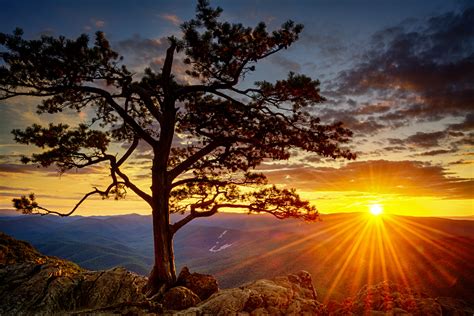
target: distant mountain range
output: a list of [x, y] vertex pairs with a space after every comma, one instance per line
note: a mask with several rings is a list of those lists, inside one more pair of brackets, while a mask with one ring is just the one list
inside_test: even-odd
[[[178, 270], [185, 265], [193, 271], [214, 274], [218, 279], [221, 287], [234, 287], [249, 281], [262, 278], [270, 278], [304, 269], [311, 273], [320, 297], [340, 298], [352, 295], [366, 283], [375, 284], [386, 279], [400, 283], [406, 283], [433, 296], [453, 296], [473, 302], [474, 294], [474, 221], [392, 216], [370, 225], [372, 219], [365, 214], [354, 213], [322, 215], [322, 222], [310, 224], [297, 220], [278, 220], [270, 216], [222, 213], [209, 218], [197, 219], [184, 227], [176, 234], [174, 242], [176, 261]], [[18, 239], [28, 241], [44, 254], [68, 259], [88, 269], [105, 269], [116, 266], [121, 266], [146, 276], [151, 268], [153, 251], [151, 217], [133, 214], [120, 216], [86, 217], [75, 216], [66, 218], [50, 216], [7, 216], [4, 211], [0, 215], [0, 230]]]

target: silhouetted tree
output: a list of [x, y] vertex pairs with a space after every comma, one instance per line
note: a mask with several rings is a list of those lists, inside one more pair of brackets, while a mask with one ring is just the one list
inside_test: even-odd
[[[91, 195], [122, 198], [128, 188], [148, 203], [152, 211], [155, 262], [149, 277], [148, 289], [150, 294], [162, 291], [176, 281], [172, 237], [181, 227], [195, 218], [211, 216], [222, 209], [238, 209], [253, 213], [269, 213], [280, 219], [293, 217], [311, 221], [318, 220], [317, 210], [291, 190], [268, 186], [264, 174], [250, 172], [265, 160], [286, 160], [293, 148], [330, 157], [355, 158], [354, 154], [339, 145], [349, 140], [351, 132], [339, 124], [325, 125], [309, 113], [314, 105], [324, 101], [319, 92], [319, 82], [304, 75], [290, 73], [287, 78], [273, 83], [262, 81], [249, 88], [238, 87], [242, 78], [254, 70], [257, 62], [290, 46], [298, 37], [303, 27], [288, 20], [277, 31], [267, 32], [264, 22], [252, 28], [217, 20], [222, 10], [211, 8], [205, 0], [198, 2], [196, 18], [182, 24], [183, 38], [169, 37], [169, 45], [160, 73], [148, 68], [138, 80], [122, 63], [118, 54], [112, 50], [103, 33], [97, 32], [94, 45], [90, 45], [85, 34], [74, 40], [44, 36], [37, 40], [25, 40], [21, 30], [17, 29], [13, 34], [0, 34], [0, 43], [5, 49], [0, 53], [3, 63], [0, 67], [0, 100], [18, 96], [36, 96], [44, 98], [37, 107], [38, 113], [57, 113], [67, 109], [81, 111], [93, 107], [95, 115], [91, 123], [73, 127], [59, 123], [44, 127], [35, 124], [23, 130], [14, 130], [15, 141], [24, 144], [32, 144], [42, 149], [42, 153], [23, 158], [23, 162], [38, 163], [44, 167], [54, 165], [61, 171], [106, 163], [110, 166], [110, 185], [103, 189], [95, 188], [84, 196], [70, 212], [63, 213], [40, 206], [33, 195], [14, 199], [14, 206], [25, 213], [55, 214], [65, 216], [71, 214]], [[123, 166], [137, 148], [140, 140], [146, 142], [153, 150], [150, 191], [141, 189], [124, 173]], [[173, 60], [180, 51], [188, 68], [186, 74], [194, 79], [191, 84], [178, 80], [173, 73]], [[130, 144], [121, 158], [107, 152], [110, 142]], [[176, 223], [170, 223], [170, 213], [188, 213]], [[183, 141], [173, 142], [178, 136]]]

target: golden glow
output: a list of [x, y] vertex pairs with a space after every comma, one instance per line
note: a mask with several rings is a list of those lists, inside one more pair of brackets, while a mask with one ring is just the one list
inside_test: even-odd
[[379, 204], [373, 204], [369, 206], [370, 213], [374, 216], [378, 216], [383, 213], [383, 209], [381, 205]]
[[[353, 191], [346, 192], [338, 191], [321, 191], [317, 192], [307, 191], [298, 191], [302, 197], [315, 204], [321, 213], [339, 213], [356, 212], [370, 214], [368, 207], [372, 204], [377, 203], [383, 205], [383, 215], [391, 214], [420, 217], [421, 216], [439, 217], [450, 216], [473, 216], [473, 199], [444, 199], [439, 197], [425, 196], [409, 196], [390, 194], [368, 193]], [[452, 210], [449, 214], [445, 213], [447, 209]]]
[[[362, 173], [360, 181], [351, 182], [345, 178], [340, 181], [330, 181], [324, 177], [307, 179], [303, 182], [295, 181], [296, 175], [290, 174], [291, 178], [288, 183], [278, 182], [278, 178], [272, 180], [271, 172], [269, 175], [270, 181], [281, 187], [295, 187], [301, 196], [316, 206], [321, 213], [332, 213], [361, 212], [369, 215], [368, 206], [375, 203], [380, 204], [383, 208], [383, 215], [391, 214], [415, 216], [473, 216], [473, 199], [467, 199], [461, 195], [457, 198], [448, 198], [425, 191], [418, 191], [418, 186], [427, 187], [421, 183], [417, 185], [401, 184], [395, 177], [390, 180]], [[104, 164], [103, 170], [93, 169], [74, 171], [59, 176], [50, 170], [41, 169], [25, 172], [5, 172], [0, 169], [0, 185], [6, 188], [0, 196], [0, 209], [12, 209], [11, 199], [34, 192], [41, 204], [48, 208], [64, 212], [70, 210], [83, 196], [87, 192], [91, 191], [92, 185], [103, 189], [109, 184], [110, 180], [107, 169]], [[115, 215], [131, 213], [146, 214], [151, 214], [150, 206], [138, 197], [129, 189], [126, 199], [120, 201], [92, 199], [84, 204], [76, 211], [76, 215]], [[150, 193], [150, 177], [145, 175], [143, 168], [149, 170], [150, 165], [124, 165], [124, 171], [129, 175], [132, 182], [144, 191]], [[413, 194], [405, 195], [406, 191], [392, 192], [386, 187], [394, 184], [398, 187], [409, 187]], [[350, 187], [343, 183], [360, 183], [360, 188], [354, 184]], [[326, 188], [332, 190], [322, 190], [318, 187]], [[466, 187], [471, 188], [466, 181]]]
[[[276, 248], [257, 255], [250, 254], [238, 263], [228, 266], [218, 274], [241, 273], [252, 267], [258, 267], [261, 262], [277, 267], [284, 266], [287, 261], [281, 256], [288, 250], [299, 249], [300, 253], [298, 258], [308, 263], [308, 268], [315, 268], [311, 265], [314, 261], [316, 268], [311, 272], [318, 276], [321, 301], [327, 302], [349, 296], [354, 297], [365, 284], [377, 284], [386, 280], [393, 282], [416, 293], [420, 293], [424, 291], [420, 284], [419, 277], [424, 271], [429, 279], [427, 282], [435, 287], [454, 284], [459, 276], [458, 271], [453, 269], [458, 264], [472, 261], [472, 256], [466, 249], [469, 243], [456, 240], [456, 236], [451, 234], [442, 227], [436, 228], [437, 220], [405, 217], [384, 213], [384, 216], [367, 216], [367, 212], [363, 214], [349, 214], [323, 215], [322, 225], [314, 224], [314, 229], [309, 229], [304, 237], [279, 244]], [[349, 295], [340, 293], [349, 290]], [[382, 210], [384, 205], [378, 204]]]

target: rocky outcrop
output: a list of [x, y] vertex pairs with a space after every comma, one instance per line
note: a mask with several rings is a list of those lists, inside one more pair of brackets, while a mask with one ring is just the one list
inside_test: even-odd
[[17, 240], [1, 232], [0, 233], [0, 266], [11, 265], [21, 262], [33, 261], [37, 260], [42, 260], [46, 257], [42, 255], [27, 242]]
[[43, 256], [27, 243], [18, 241], [0, 232], [0, 315], [53, 314], [71, 312], [106, 310], [132, 302], [146, 302], [140, 290], [146, 282], [146, 278], [130, 272], [121, 267], [103, 271], [87, 271], [68, 261], [53, 257]]
[[283, 277], [279, 277], [269, 280], [259, 280], [242, 286], [238, 288], [226, 289], [220, 291], [214, 294], [208, 299], [202, 302], [195, 307], [177, 313], [177, 315], [234, 315], [238, 314], [263, 315], [321, 315], [324, 310], [324, 306], [316, 301], [317, 297], [311, 281], [311, 276], [305, 271]]
[[356, 296], [340, 302], [319, 303], [310, 274], [304, 271], [268, 280], [264, 279], [251, 282], [237, 288], [218, 290], [217, 281], [212, 276], [190, 272], [186, 267], [180, 274], [177, 285], [158, 298], [146, 298], [142, 291], [147, 279], [121, 268], [116, 268], [103, 271], [88, 271], [66, 260], [42, 255], [27, 243], [16, 240], [0, 232], [0, 315], [49, 315], [54, 314], [67, 315], [116, 314], [139, 315], [276, 315], [450, 315], [462, 316], [474, 314], [474, 309], [463, 301], [450, 298], [431, 298], [395, 284], [384, 282], [362, 288]]
[[199, 296], [200, 300], [205, 300], [218, 291], [218, 284], [216, 279], [211, 275], [202, 274], [196, 273], [191, 273], [187, 267], [184, 267], [181, 271], [178, 277], [177, 281], [177, 285], [181, 285], [191, 290]]

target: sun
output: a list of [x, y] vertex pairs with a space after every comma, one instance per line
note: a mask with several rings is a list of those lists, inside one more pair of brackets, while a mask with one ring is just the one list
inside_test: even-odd
[[374, 216], [380, 216], [378, 215], [382, 214], [383, 210], [382, 206], [379, 204], [373, 204], [369, 206], [370, 213]]

